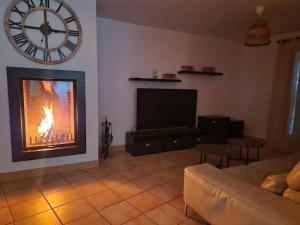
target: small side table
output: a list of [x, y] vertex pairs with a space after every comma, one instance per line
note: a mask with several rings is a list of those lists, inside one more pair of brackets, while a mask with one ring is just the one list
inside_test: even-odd
[[[263, 144], [259, 142], [249, 138], [239, 138], [235, 139], [230, 139], [227, 141], [231, 149], [232, 146], [238, 146], [240, 149], [240, 158], [238, 158], [236, 159], [245, 160], [246, 164], [248, 164], [250, 160], [251, 161], [258, 161], [260, 156], [260, 150], [262, 146], [263, 148]], [[249, 156], [251, 148], [252, 149], [256, 149], [256, 159], [250, 159]], [[246, 158], [244, 158], [242, 152], [243, 148], [246, 148]]]
[[222, 168], [224, 157], [226, 160], [226, 166], [229, 167], [229, 161], [231, 157], [234, 153], [227, 145], [209, 144], [200, 144], [196, 146], [196, 148], [200, 153], [200, 164], [205, 163], [206, 163], [207, 155], [208, 154], [219, 156], [220, 158], [219, 168]]

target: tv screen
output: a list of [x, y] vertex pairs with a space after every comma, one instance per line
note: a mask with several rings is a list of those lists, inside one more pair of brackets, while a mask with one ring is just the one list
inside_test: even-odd
[[197, 90], [187, 89], [153, 89], [137, 88], [137, 130], [153, 129], [175, 127], [194, 127], [196, 120], [197, 96]]

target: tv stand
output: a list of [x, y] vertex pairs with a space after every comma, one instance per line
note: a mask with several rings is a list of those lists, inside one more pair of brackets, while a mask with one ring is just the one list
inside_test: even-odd
[[130, 132], [126, 132], [126, 149], [131, 155], [136, 156], [140, 155], [171, 151], [194, 148], [198, 144], [206, 142], [206, 134], [197, 128], [183, 127], [177, 128], [169, 128], [150, 130], [142, 130]]

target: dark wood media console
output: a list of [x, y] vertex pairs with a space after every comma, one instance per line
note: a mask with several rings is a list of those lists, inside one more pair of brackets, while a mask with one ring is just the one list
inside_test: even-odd
[[128, 132], [126, 134], [126, 149], [130, 154], [135, 156], [170, 151], [185, 149], [193, 148], [198, 144], [206, 142], [206, 134], [197, 128], [185, 128], [174, 128], [160, 129], [140, 131]]
[[197, 145], [203, 143], [226, 144], [228, 138], [239, 138], [243, 137], [244, 121], [231, 119], [232, 118], [216, 115], [198, 116], [198, 128], [193, 128], [187, 127], [145, 130], [135, 131], [126, 133], [126, 143], [125, 148], [131, 155], [135, 156], [149, 154], [193, 148]]

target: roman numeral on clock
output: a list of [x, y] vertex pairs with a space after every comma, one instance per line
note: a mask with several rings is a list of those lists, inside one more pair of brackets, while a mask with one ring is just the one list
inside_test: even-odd
[[68, 40], [65, 44], [64, 46], [70, 50], [73, 51], [76, 49], [77, 45], [72, 42]]
[[77, 36], [78, 38], [79, 34], [79, 31], [69, 30], [68, 31], [68, 35], [73, 36]]
[[25, 45], [25, 44], [29, 42], [27, 40], [23, 33], [19, 33], [21, 34], [14, 35], [13, 38], [16, 44], [20, 46], [18, 47], [21, 47]]
[[56, 11], [58, 13], [63, 5], [62, 6], [62, 2], [58, 7]]
[[31, 44], [29, 44], [25, 51], [25, 53], [29, 54], [27, 55], [32, 55], [34, 58], [37, 52], [37, 47], [36, 47]]
[[22, 18], [25, 14], [25, 12], [18, 9], [16, 5], [12, 10], [12, 11], [18, 13]]
[[60, 57], [60, 59], [64, 59], [65, 57], [65, 56], [61, 49], [59, 49], [57, 50]]
[[43, 57], [44, 55], [44, 61], [51, 61], [51, 56], [49, 51], [44, 51]]
[[23, 2], [27, 4], [28, 8], [28, 10], [30, 10], [36, 7], [33, 1], [34, 0], [22, 0]]
[[72, 16], [69, 17], [63, 20], [67, 23], [69, 23], [75, 21], [75, 18]]
[[11, 20], [9, 20], [9, 28], [14, 29], [22, 29], [22, 22], [15, 22]]
[[38, 6], [42, 7], [46, 7], [49, 8], [50, 6], [50, 0], [40, 0], [40, 5]]

